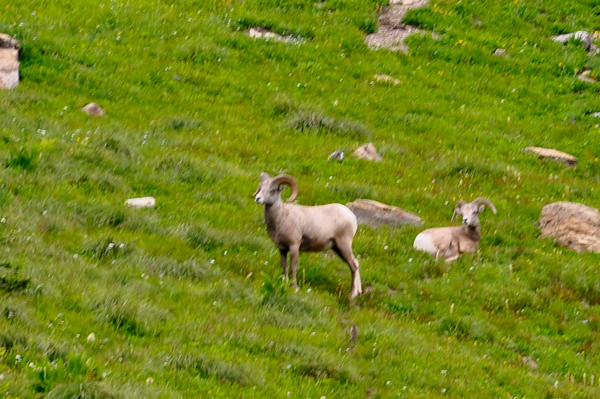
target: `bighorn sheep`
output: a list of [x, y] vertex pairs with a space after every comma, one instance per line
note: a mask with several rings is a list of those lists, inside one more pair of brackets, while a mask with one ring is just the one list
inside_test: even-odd
[[[267, 230], [269, 235], [280, 251], [282, 269], [287, 282], [289, 281], [287, 265], [287, 256], [290, 252], [290, 267], [294, 286], [297, 288], [296, 271], [300, 251], [319, 252], [331, 249], [349, 265], [352, 275], [352, 287], [350, 295], [351, 299], [362, 293], [359, 264], [353, 254], [352, 247], [353, 238], [357, 230], [357, 219], [353, 212], [345, 206], [337, 203], [317, 206], [303, 206], [290, 203], [298, 196], [298, 186], [294, 178], [288, 175], [279, 175], [273, 178], [266, 173], [262, 173], [257, 191], [253, 195], [257, 204], [264, 204], [264, 212]], [[284, 204], [280, 196], [286, 184], [292, 188], [292, 194]]]
[[463, 216], [463, 226], [431, 228], [424, 231], [417, 235], [414, 242], [414, 248], [421, 251], [428, 253], [436, 257], [436, 260], [443, 257], [447, 263], [454, 261], [463, 253], [473, 253], [477, 250], [481, 236], [480, 222], [478, 215], [488, 206], [496, 215], [496, 208], [487, 198], [479, 197], [470, 203], [460, 200], [456, 205], [452, 219], [458, 214]]

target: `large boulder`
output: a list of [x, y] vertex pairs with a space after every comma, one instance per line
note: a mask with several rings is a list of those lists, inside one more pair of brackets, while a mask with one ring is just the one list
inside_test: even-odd
[[539, 225], [542, 237], [554, 237], [559, 245], [572, 249], [578, 252], [587, 251], [600, 252], [600, 212], [598, 209], [586, 206], [581, 204], [569, 202], [556, 202], [545, 206], [542, 210], [539, 221]]
[[544, 148], [540, 147], [528, 147], [523, 150], [526, 152], [537, 154], [541, 159], [550, 159], [564, 163], [568, 166], [577, 166], [577, 158], [567, 153], [553, 149]]
[[19, 52], [20, 46], [17, 40], [6, 34], [0, 34], [0, 89], [13, 89], [19, 85]]
[[358, 224], [365, 224], [374, 228], [381, 225], [389, 225], [393, 226], [408, 225], [418, 226], [422, 224], [422, 219], [417, 215], [397, 207], [381, 203], [373, 200], [363, 199], [356, 200], [345, 205], [357, 216]]

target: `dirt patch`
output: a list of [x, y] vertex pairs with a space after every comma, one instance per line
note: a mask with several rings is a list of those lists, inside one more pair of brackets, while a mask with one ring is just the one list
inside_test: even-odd
[[416, 27], [402, 24], [402, 21], [409, 10], [424, 7], [429, 3], [429, 0], [391, 0], [389, 8], [379, 16], [379, 30], [375, 33], [368, 35], [365, 40], [367, 45], [373, 49], [378, 49], [382, 48], [394, 51], [399, 51], [408, 52], [408, 46], [403, 42], [407, 37], [416, 33], [426, 33], [426, 31], [421, 30]]

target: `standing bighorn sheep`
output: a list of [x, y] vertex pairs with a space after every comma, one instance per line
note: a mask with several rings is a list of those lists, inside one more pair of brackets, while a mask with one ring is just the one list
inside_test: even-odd
[[[264, 204], [264, 211], [266, 226], [269, 235], [280, 251], [282, 270], [288, 281], [287, 256], [290, 252], [290, 268], [294, 285], [297, 289], [296, 274], [297, 264], [300, 251], [319, 252], [331, 249], [349, 265], [352, 275], [352, 287], [350, 295], [351, 299], [362, 293], [359, 264], [353, 254], [352, 247], [353, 238], [357, 230], [357, 219], [351, 210], [341, 204], [330, 204], [318, 206], [303, 206], [289, 203], [297, 197], [298, 187], [295, 179], [288, 175], [279, 175], [273, 178], [266, 173], [262, 173], [257, 191], [253, 195], [257, 204]], [[292, 193], [286, 204], [282, 202], [281, 195], [285, 185], [290, 185]]]
[[458, 214], [463, 216], [463, 226], [431, 228], [424, 231], [417, 235], [414, 242], [414, 248], [427, 253], [436, 257], [436, 260], [443, 257], [447, 263], [454, 261], [463, 253], [473, 253], [477, 250], [481, 236], [480, 222], [478, 215], [488, 206], [496, 215], [496, 208], [487, 198], [479, 197], [470, 203], [460, 200], [456, 205], [452, 219]]

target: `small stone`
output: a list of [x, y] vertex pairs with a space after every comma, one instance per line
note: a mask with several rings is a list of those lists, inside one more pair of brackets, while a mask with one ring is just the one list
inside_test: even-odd
[[89, 115], [96, 116], [103, 116], [105, 115], [105, 111], [97, 104], [93, 102], [88, 104], [82, 108], [82, 111]]
[[294, 43], [298, 43], [302, 41], [301, 39], [292, 35], [283, 36], [273, 32], [263, 27], [252, 27], [247, 30], [248, 36], [255, 39], [261, 39], [272, 40], [278, 42]]
[[497, 56], [502, 57], [506, 55], [506, 50], [501, 48], [499, 48], [494, 51], [493, 55]]
[[156, 203], [156, 201], [154, 197], [143, 197], [139, 198], [135, 198], [127, 199], [125, 203], [127, 205], [133, 208], [154, 208]]
[[402, 83], [402, 81], [398, 79], [388, 75], [382, 74], [374, 74], [374, 79], [379, 82], [390, 83], [394, 85], [397, 85]]
[[337, 151], [332, 152], [328, 159], [328, 161], [332, 160], [336, 160], [340, 162], [342, 162], [344, 158], [344, 152], [340, 150], [335, 150]]
[[523, 356], [522, 359], [523, 363], [528, 366], [533, 370], [535, 370], [538, 368], [538, 364], [535, 360], [528, 356]]
[[597, 81], [592, 77], [590, 76], [591, 70], [583, 70], [582, 72], [577, 75], [578, 79], [585, 82], [590, 83], [594, 83]]
[[351, 332], [350, 330], [351, 336], [351, 340], [354, 342], [358, 342], [358, 329], [355, 323], [351, 327]]
[[376, 149], [373, 143], [367, 143], [357, 149], [354, 153], [355, 156], [362, 159], [379, 162], [383, 161], [383, 158], [379, 154]]

